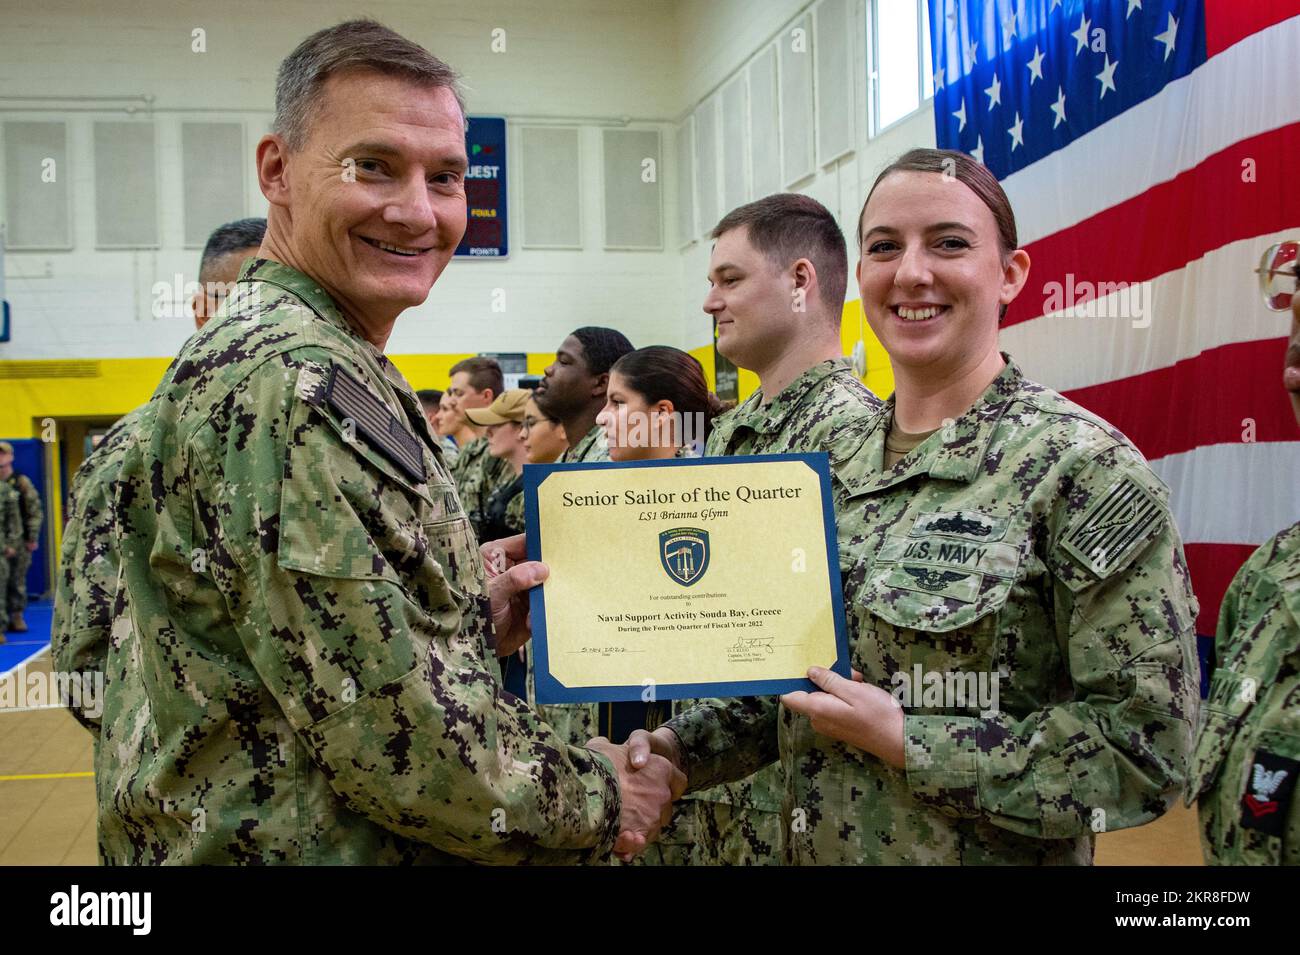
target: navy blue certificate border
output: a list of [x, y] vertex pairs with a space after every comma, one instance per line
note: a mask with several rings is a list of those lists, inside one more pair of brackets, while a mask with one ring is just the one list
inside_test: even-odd
[[[542, 544], [538, 508], [538, 487], [555, 472], [603, 469], [716, 466], [798, 461], [817, 473], [821, 494], [828, 577], [835, 633], [836, 659], [828, 668], [846, 678], [852, 678], [840, 575], [836, 529], [828, 455], [824, 452], [798, 453], [666, 459], [650, 461], [547, 464], [526, 464], [523, 470], [527, 535], [527, 555], [530, 560], [541, 560]], [[533, 634], [529, 651], [533, 653], [537, 702], [548, 704], [641, 701], [645, 687], [639, 684], [568, 688], [551, 675], [546, 620], [545, 584], [530, 591], [530, 608]], [[776, 695], [799, 690], [812, 691], [818, 688], [805, 677], [796, 678], [700, 683], [654, 684], [654, 700], [719, 697]]]

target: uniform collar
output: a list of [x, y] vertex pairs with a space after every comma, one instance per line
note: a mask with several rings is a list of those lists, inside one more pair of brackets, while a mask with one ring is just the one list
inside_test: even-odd
[[599, 438], [603, 432], [603, 427], [600, 425], [594, 425], [574, 447], [573, 450], [575, 458], [581, 453], [585, 453]]
[[375, 364], [375, 369], [389, 385], [406, 414], [408, 424], [425, 443], [432, 447], [438, 445], [424, 416], [422, 407], [409, 384], [399, 370], [379, 349], [357, 332], [334, 301], [318, 282], [306, 274], [274, 260], [255, 258], [243, 264], [237, 282], [256, 281], [277, 286], [304, 302], [322, 320], [346, 334]]
[[733, 431], [741, 427], [747, 427], [759, 434], [776, 434], [782, 431], [790, 417], [808, 395], [816, 389], [825, 379], [842, 370], [849, 370], [848, 363], [841, 358], [823, 361], [804, 372], [779, 393], [766, 405], [762, 404], [763, 395], [761, 389], [755, 392], [732, 413]]
[[237, 281], [259, 281], [274, 285], [292, 294], [304, 302], [320, 317], [365, 345], [380, 361], [381, 366], [392, 365], [379, 349], [358, 333], [335, 302], [316, 280], [305, 274], [282, 263], [273, 260], [256, 258], [244, 263]]
[[895, 398], [892, 394], [878, 415], [873, 416], [864, 431], [863, 441], [853, 454], [854, 466], [840, 473], [840, 479], [853, 494], [884, 489], [919, 474], [941, 479], [970, 483], [982, 472], [994, 434], [1004, 414], [1020, 392], [1024, 381], [1023, 373], [1006, 353], [1002, 353], [1006, 366], [969, 410], [950, 425], [942, 428], [891, 469], [883, 469], [884, 442], [893, 419]]

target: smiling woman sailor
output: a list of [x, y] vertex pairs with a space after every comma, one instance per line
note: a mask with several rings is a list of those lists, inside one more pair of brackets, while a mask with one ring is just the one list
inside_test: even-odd
[[[1180, 540], [1167, 506], [1167, 490], [1124, 434], [1058, 394], [1027, 380], [998, 346], [998, 320], [1025, 285], [1029, 269], [1007, 198], [991, 172], [964, 154], [925, 149], [909, 152], [879, 176], [861, 212], [858, 275], [866, 317], [891, 358], [897, 391], [880, 413], [860, 426], [861, 438], [837, 471], [848, 492], [839, 510], [839, 542], [857, 683], [816, 667], [809, 674], [824, 692], [789, 694], [768, 707], [756, 700], [706, 704], [633, 743], [676, 758], [688, 770], [690, 790], [743, 776], [779, 756], [785, 770], [785, 860], [800, 864], [1086, 864], [1092, 862], [1095, 833], [1148, 823], [1173, 805], [1185, 776], [1198, 699], [1192, 635], [1195, 607]], [[996, 679], [998, 703], [971, 692], [903, 701], [891, 689], [918, 672], [940, 674], [955, 688]]]

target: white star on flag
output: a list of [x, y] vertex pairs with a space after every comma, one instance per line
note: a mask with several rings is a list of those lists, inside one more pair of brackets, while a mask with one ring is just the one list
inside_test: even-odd
[[1088, 46], [1088, 33], [1091, 25], [1085, 14], [1081, 16], [1081, 23], [1077, 30], [1070, 34], [1077, 41], [1076, 56], [1085, 48]]
[[1030, 86], [1032, 87], [1035, 80], [1043, 78], [1042, 69], [1042, 62], [1044, 58], [1044, 54], [1040, 51], [1036, 43], [1034, 57], [1026, 64], [1031, 74]]
[[999, 79], [995, 71], [993, 75], [993, 80], [990, 86], [983, 91], [989, 96], [990, 100], [988, 108], [990, 112], [994, 106], [1000, 104], [1000, 95], [1001, 85]]
[[945, 88], [945, 71], [942, 65], [935, 72], [933, 78], [935, 91]]
[[970, 44], [966, 48], [966, 54], [968, 62], [968, 68], [974, 65], [977, 59], [978, 44], [978, 40], [972, 40]]
[[1008, 40], [1016, 34], [1016, 13], [1014, 9], [1009, 9], [1006, 16], [1003, 18], [1002, 23], [1004, 38]]
[[964, 130], [967, 121], [965, 107], [965, 103], [963, 98], [959, 109], [951, 114], [959, 119], [959, 133]]
[[1050, 108], [1056, 117], [1053, 125], [1053, 129], [1057, 128], [1061, 123], [1066, 121], [1065, 112], [1065, 97], [1062, 88], [1058, 86], [1058, 96], [1057, 100], [1054, 104], [1050, 104]]
[[1101, 82], [1102, 86], [1099, 99], [1104, 99], [1105, 93], [1108, 89], [1112, 91], [1117, 91], [1113, 78], [1115, 69], [1119, 61], [1111, 62], [1107, 53], [1105, 56], [1105, 65], [1101, 73], [1098, 74], [1096, 78]]
[[1062, 0], [1052, 0], [1052, 3], [1049, 9], [1050, 14], [1050, 10], [1057, 8], [1056, 7], [1061, 5]]
[[970, 155], [982, 164], [983, 162], [983, 155], [982, 136], [977, 136], [977, 146], [970, 151]]
[[1168, 16], [1167, 27], [1165, 32], [1156, 36], [1155, 40], [1164, 44], [1166, 48], [1164, 58], [1166, 61], [1175, 48], [1177, 30], [1178, 28], [1178, 22], [1171, 13]]
[[1023, 146], [1023, 122], [1018, 111], [1015, 113], [1015, 123], [1007, 130], [1011, 138], [1011, 152], [1018, 146]]
[[1142, 0], [1127, 0], [1128, 6], [1125, 19], [1128, 19], [1135, 9], [1139, 10], [1142, 9]]

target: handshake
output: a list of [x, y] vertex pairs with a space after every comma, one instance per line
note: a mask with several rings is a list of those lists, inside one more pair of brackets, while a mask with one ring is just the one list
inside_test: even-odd
[[621, 802], [620, 832], [612, 850], [625, 863], [643, 851], [671, 820], [673, 802], [684, 793], [687, 783], [678, 738], [671, 730], [662, 727], [652, 732], [635, 730], [624, 745], [615, 745], [603, 736], [590, 740], [587, 747], [609, 758], [617, 770]]
[[[684, 793], [687, 783], [677, 736], [670, 730], [661, 727], [653, 733], [635, 730], [624, 745], [615, 745], [602, 736], [588, 741], [587, 747], [610, 758], [617, 772], [621, 801], [620, 833], [614, 845], [614, 853], [627, 862], [643, 851], [672, 817], [672, 803]], [[497, 656], [509, 656], [531, 638], [527, 590], [544, 582], [550, 573], [545, 564], [526, 560], [525, 535], [521, 535], [483, 544], [480, 551], [484, 563]]]

